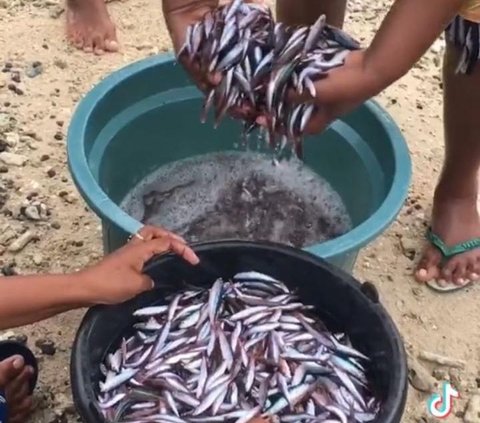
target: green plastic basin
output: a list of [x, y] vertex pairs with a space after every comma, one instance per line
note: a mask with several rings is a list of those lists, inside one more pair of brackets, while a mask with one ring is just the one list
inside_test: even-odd
[[[234, 142], [239, 139], [240, 123], [227, 118], [216, 131], [211, 122], [201, 125], [199, 118], [203, 96], [192, 84], [187, 75], [170, 54], [161, 54], [132, 64], [108, 76], [92, 89], [81, 101], [75, 111], [68, 132], [67, 146], [69, 167], [76, 185], [89, 206], [102, 219], [104, 250], [107, 254], [123, 245], [129, 236], [141, 227], [140, 223], [122, 211], [118, 205], [129, 191], [144, 177], [164, 164], [200, 154], [233, 149]], [[352, 270], [359, 250], [383, 232], [396, 217], [406, 197], [411, 175], [411, 162], [404, 138], [390, 116], [376, 103], [369, 101], [347, 116], [335, 122], [323, 134], [305, 139], [304, 155], [306, 164], [328, 181], [343, 199], [354, 225], [351, 231], [335, 239], [305, 248], [309, 251], [348, 271]]]

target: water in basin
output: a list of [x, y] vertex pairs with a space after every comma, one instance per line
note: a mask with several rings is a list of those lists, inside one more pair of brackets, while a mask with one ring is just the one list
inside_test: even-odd
[[351, 229], [351, 220], [341, 199], [328, 182], [298, 159], [283, 160], [275, 166], [269, 156], [254, 152], [234, 152], [230, 151], [204, 154], [164, 165], [146, 177], [131, 190], [121, 203], [121, 207], [132, 216], [146, 224], [160, 225], [180, 234], [191, 242], [221, 239], [266, 240], [301, 247], [309, 246], [342, 235]]

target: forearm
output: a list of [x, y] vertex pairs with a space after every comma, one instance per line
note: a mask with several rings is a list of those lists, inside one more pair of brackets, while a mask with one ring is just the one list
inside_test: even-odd
[[38, 312], [26, 314], [19, 316], [13, 316], [6, 322], [0, 322], [0, 330], [7, 329], [11, 329], [31, 324], [42, 321], [63, 313], [66, 312], [84, 307], [83, 305], [77, 305], [75, 306], [61, 307], [57, 307], [45, 310]]
[[376, 94], [407, 73], [439, 36], [458, 12], [463, 0], [440, 0], [430, 1], [408, 0], [396, 0], [383, 22], [370, 46], [366, 51], [364, 64], [366, 71], [374, 75], [376, 83], [375, 91], [372, 95]]
[[55, 315], [69, 310], [92, 305], [88, 290], [82, 282], [80, 274], [72, 274], [68, 275], [41, 275], [5, 277], [0, 279], [0, 329], [4, 329], [28, 324], [51, 317]]

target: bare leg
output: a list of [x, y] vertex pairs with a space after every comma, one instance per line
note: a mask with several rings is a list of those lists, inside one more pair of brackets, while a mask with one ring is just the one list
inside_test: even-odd
[[[460, 53], [453, 45], [447, 44], [444, 68], [444, 93], [445, 153], [444, 167], [435, 191], [432, 218], [432, 230], [449, 246], [480, 236], [480, 220], [477, 209], [478, 183], [477, 178], [480, 165], [480, 65], [476, 66], [473, 74], [469, 75], [454, 74]], [[453, 282], [461, 285], [468, 281], [478, 279], [480, 274], [480, 248], [454, 257], [441, 266], [441, 254], [432, 246], [427, 246], [415, 276], [420, 281], [427, 281], [438, 278], [440, 283]]]
[[111, 20], [104, 0], [66, 0], [67, 37], [74, 46], [87, 52], [93, 52], [96, 54], [102, 54], [107, 51], [118, 51], [118, 45], [115, 27]]
[[277, 19], [282, 22], [288, 25], [310, 25], [314, 23], [320, 15], [325, 14], [327, 18], [327, 22], [332, 25], [341, 28], [344, 21], [347, 0], [277, 0]]

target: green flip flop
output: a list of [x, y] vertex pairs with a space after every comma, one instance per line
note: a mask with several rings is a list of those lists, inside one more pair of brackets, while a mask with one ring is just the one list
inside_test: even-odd
[[[426, 235], [427, 240], [435, 247], [439, 250], [442, 255], [442, 261], [444, 262], [457, 255], [480, 248], [480, 238], [476, 238], [454, 245], [450, 247], [445, 244], [441, 238], [432, 232], [431, 228], [429, 228]], [[441, 285], [435, 280], [425, 283], [433, 290], [440, 292], [448, 292], [457, 291], [463, 289], [474, 282], [470, 280], [462, 286], [452, 283], [448, 283], [444, 286]]]

